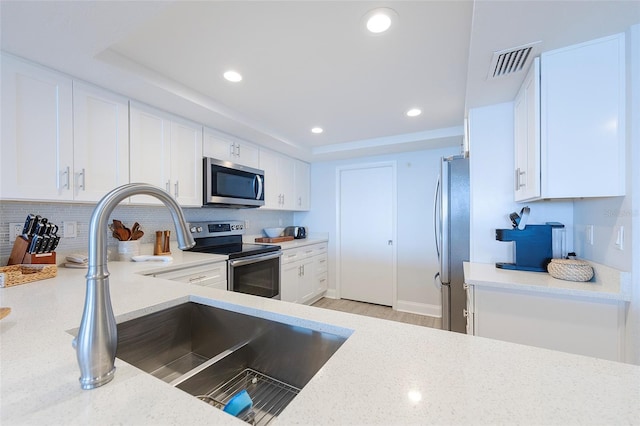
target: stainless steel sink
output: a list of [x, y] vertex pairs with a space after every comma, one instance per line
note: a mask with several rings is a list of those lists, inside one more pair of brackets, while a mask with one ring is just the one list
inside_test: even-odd
[[240, 417], [253, 424], [265, 424], [278, 414], [309, 381], [345, 341], [347, 337], [278, 322], [193, 302], [183, 304], [118, 324], [118, 340], [117, 357], [170, 384], [215, 406], [221, 407], [240, 390], [246, 389], [253, 400], [253, 409]]

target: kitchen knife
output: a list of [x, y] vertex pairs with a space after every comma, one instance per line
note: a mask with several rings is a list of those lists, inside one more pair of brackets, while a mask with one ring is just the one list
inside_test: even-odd
[[39, 242], [37, 244], [36, 249], [36, 253], [44, 253], [45, 249], [49, 242], [50, 238], [51, 237], [47, 235], [43, 235], [38, 237], [39, 238]]
[[54, 252], [57, 247], [61, 237], [57, 235], [55, 235], [52, 239], [53, 241], [51, 246], [49, 249], [50, 252]]
[[22, 232], [22, 235], [27, 239], [29, 238], [29, 234], [35, 222], [34, 223], [35, 217], [36, 216], [32, 214], [28, 214], [27, 218], [26, 218]]
[[27, 251], [31, 254], [35, 253], [38, 237], [39, 236], [33, 236], [30, 243], [29, 247]]

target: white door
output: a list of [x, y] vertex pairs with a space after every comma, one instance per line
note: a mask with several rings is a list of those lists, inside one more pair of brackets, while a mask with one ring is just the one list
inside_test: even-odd
[[342, 298], [390, 306], [395, 304], [395, 173], [395, 166], [389, 162], [381, 165], [365, 165], [361, 168], [343, 169], [339, 171], [339, 248], [340, 270], [339, 274], [340, 296]]

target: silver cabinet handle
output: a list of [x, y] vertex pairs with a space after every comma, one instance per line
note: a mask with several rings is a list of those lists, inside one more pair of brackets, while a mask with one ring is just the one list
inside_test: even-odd
[[230, 146], [230, 155], [234, 156], [235, 154], [235, 143], [232, 143]]
[[180, 197], [179, 196], [179, 182], [178, 179], [174, 185], [174, 193], [176, 198]]
[[236, 146], [237, 150], [236, 148], [237, 152], [236, 154], [239, 158], [241, 156], [240, 151], [240, 146], [239, 144]]
[[521, 171], [521, 169], [517, 168], [515, 172], [515, 186], [516, 190], [518, 190], [523, 187], [526, 187], [526, 181], [525, 179], [525, 183], [521, 183], [521, 176], [525, 176], [526, 175], [526, 171]]
[[170, 193], [170, 180], [168, 180], [165, 185], [165, 189], [167, 193]]
[[66, 182], [63, 186], [63, 188], [70, 189], [70, 168], [68, 165], [65, 170], [65, 171], [61, 174], [66, 175]]
[[85, 187], [86, 179], [85, 181], [86, 177], [85, 168], [82, 168], [80, 174], [79, 172], [78, 177], [81, 177], [81, 184], [79, 184], [79, 189], [83, 190], [84, 192], [86, 189], [86, 185]]
[[194, 277], [190, 277], [189, 280], [189, 282], [200, 281], [208, 277], [206, 275], [202, 275], [200, 276]]

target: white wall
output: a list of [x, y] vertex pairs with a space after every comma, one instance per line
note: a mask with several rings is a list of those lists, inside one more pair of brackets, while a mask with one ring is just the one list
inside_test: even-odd
[[311, 163], [311, 212], [294, 213], [295, 224], [309, 227], [310, 232], [329, 232], [329, 295], [335, 291], [336, 269], [336, 169], [340, 166], [387, 161], [395, 161], [397, 165], [397, 259], [398, 263], [397, 282], [398, 309], [435, 316], [441, 316], [441, 293], [433, 284], [433, 277], [438, 269], [433, 232], [433, 199], [440, 158], [460, 153], [459, 148], [454, 147], [329, 162]]
[[573, 250], [573, 207], [570, 201], [553, 202], [549, 201], [541, 201], [521, 204], [514, 201], [513, 175], [514, 171], [514, 133], [513, 102], [471, 109], [469, 115], [471, 202], [471, 238], [470, 261], [480, 263], [513, 262], [513, 243], [495, 241], [495, 229], [512, 227], [509, 217], [510, 212], [518, 212], [527, 204], [531, 210], [528, 223], [539, 224], [551, 221], [564, 223], [567, 233], [567, 250]]

